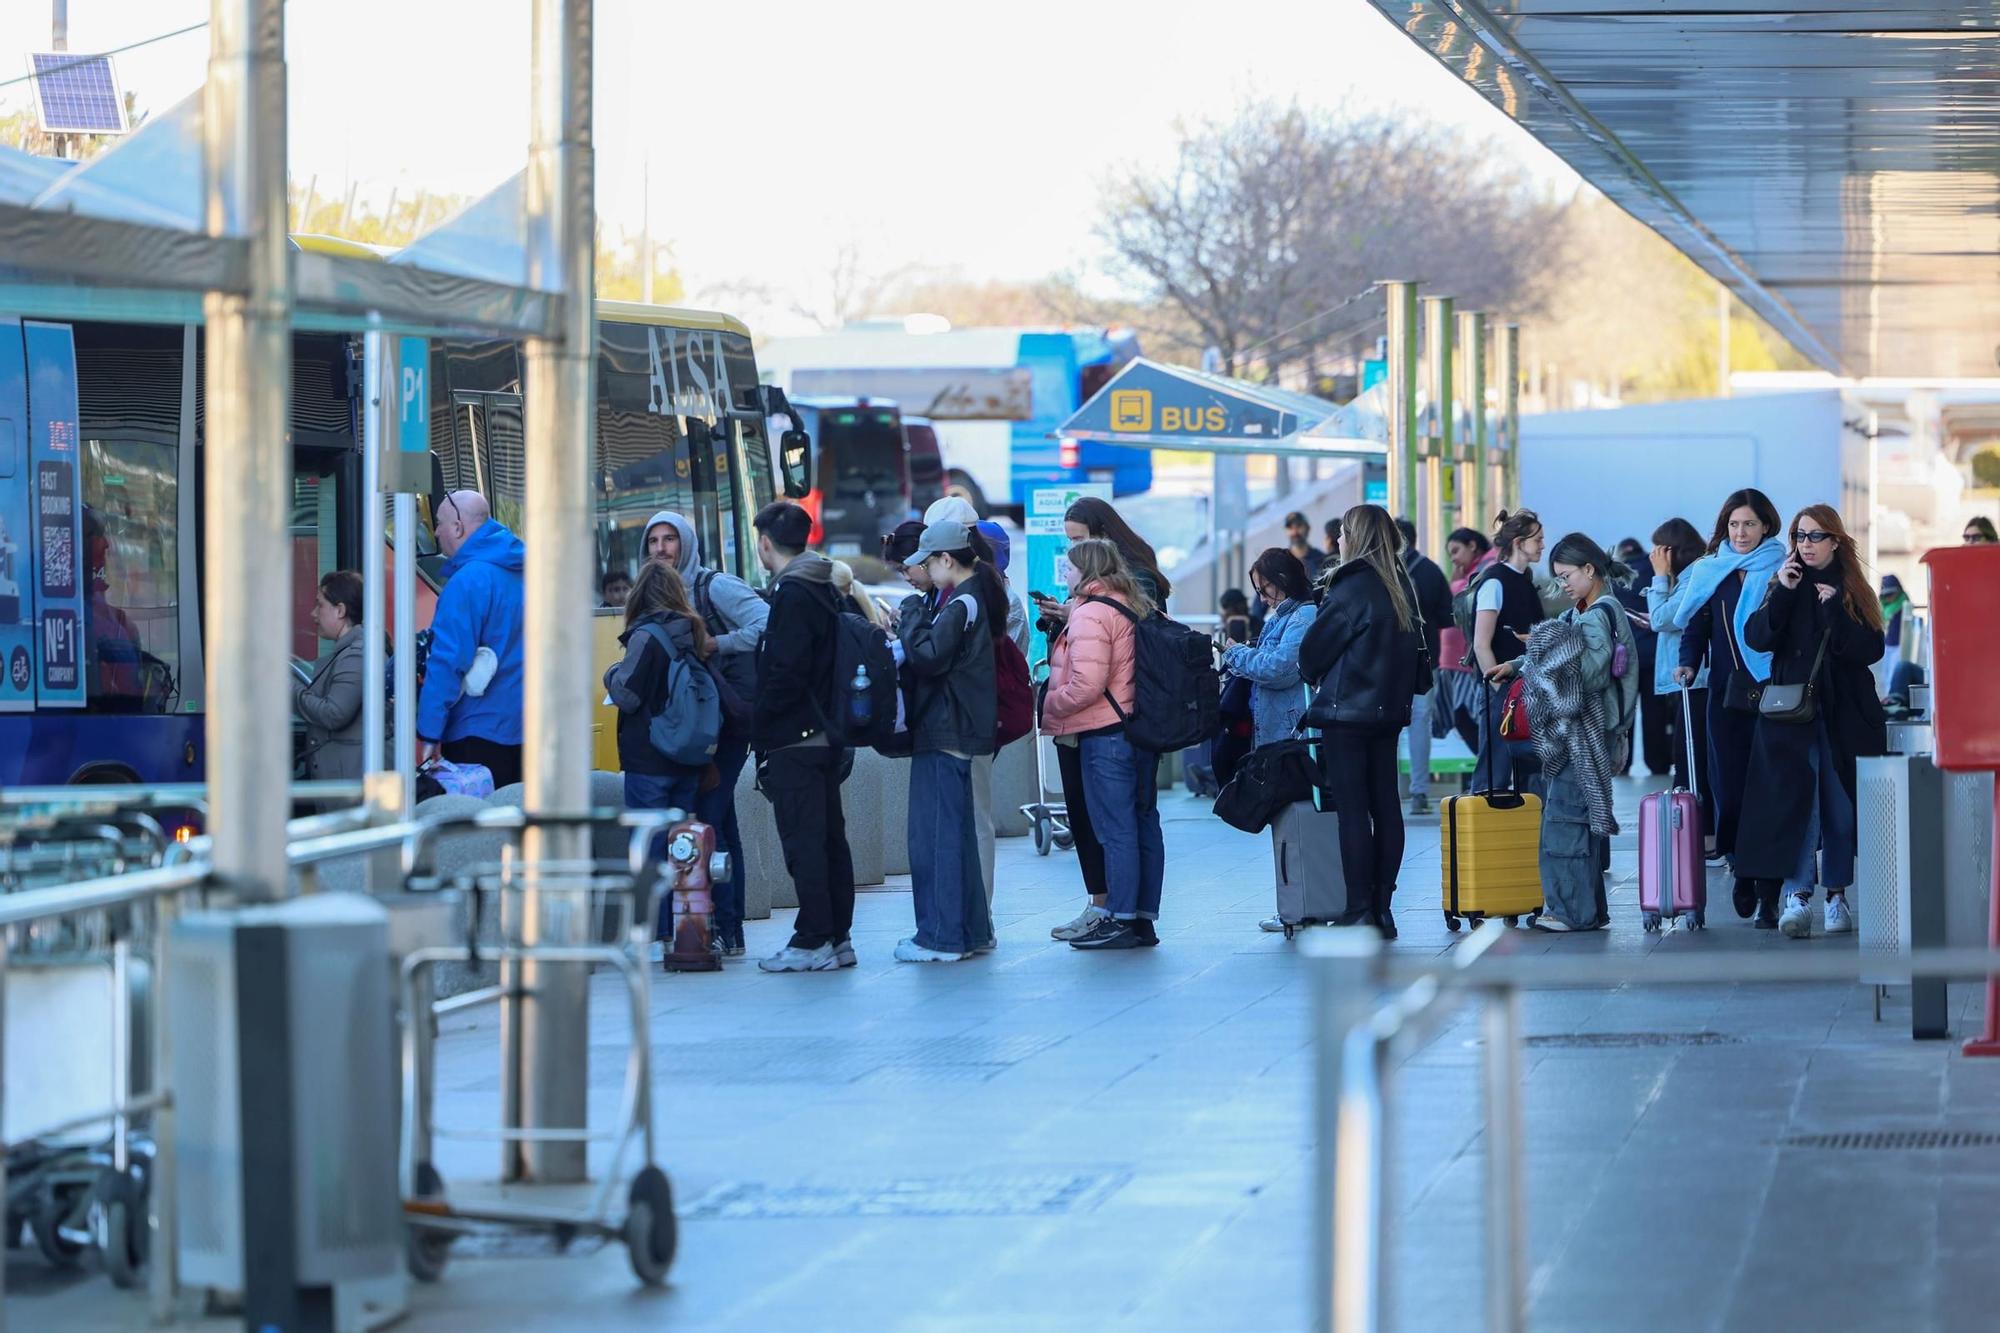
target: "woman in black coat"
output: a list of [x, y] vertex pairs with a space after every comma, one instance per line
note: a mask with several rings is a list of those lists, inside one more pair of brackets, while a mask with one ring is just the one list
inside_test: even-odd
[[[1793, 522], [1790, 551], [1763, 603], [1745, 625], [1745, 642], [1773, 655], [1770, 686], [1807, 684], [1816, 714], [1811, 722], [1786, 722], [1762, 714], [1757, 719], [1735, 855], [1736, 874], [1757, 883], [1759, 928], [1778, 927], [1791, 938], [1811, 935], [1811, 900], [1815, 884], [1826, 887], [1825, 932], [1832, 935], [1854, 929], [1844, 892], [1853, 882], [1858, 843], [1855, 793], [1857, 758], [1886, 752], [1886, 722], [1871, 669], [1885, 651], [1879, 602], [1836, 510], [1819, 504], [1802, 510]], [[1782, 885], [1783, 911], [1776, 911]]]
[[1320, 774], [1338, 812], [1342, 867], [1353, 911], [1333, 924], [1366, 920], [1391, 940], [1397, 933], [1390, 906], [1405, 848], [1405, 832], [1398, 790], [1398, 738], [1410, 721], [1423, 642], [1414, 594], [1398, 555], [1402, 537], [1385, 509], [1365, 504], [1349, 510], [1342, 521], [1346, 560], [1332, 573], [1316, 617], [1299, 644], [1299, 673], [1318, 692], [1305, 717], [1322, 731]]

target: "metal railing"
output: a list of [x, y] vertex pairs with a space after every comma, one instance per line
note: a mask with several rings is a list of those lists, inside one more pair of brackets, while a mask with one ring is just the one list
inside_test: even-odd
[[[1386, 1297], [1393, 1216], [1387, 1181], [1396, 1059], [1424, 1043], [1463, 1002], [1483, 1002], [1482, 1089], [1485, 1119], [1486, 1174], [1483, 1188], [1485, 1328], [1491, 1333], [1518, 1333], [1526, 1327], [1528, 1287], [1521, 994], [1526, 989], [1605, 989], [1628, 985], [1861, 983], [1861, 960], [1852, 953], [1692, 953], [1643, 957], [1517, 955], [1506, 946], [1513, 933], [1492, 924], [1476, 932], [1442, 962], [1411, 960], [1388, 953], [1372, 929], [1322, 930], [1306, 933], [1300, 943], [1314, 974], [1317, 1052], [1315, 1126], [1317, 1153], [1313, 1326], [1328, 1333], [1375, 1333], [1388, 1325]], [[2000, 950], [1919, 949], [1896, 959], [1868, 959], [1871, 976], [1975, 981], [2000, 976]]]

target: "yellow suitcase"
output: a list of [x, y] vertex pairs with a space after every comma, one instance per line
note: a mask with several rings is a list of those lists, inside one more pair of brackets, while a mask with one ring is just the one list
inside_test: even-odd
[[1542, 803], [1535, 795], [1501, 791], [1449, 797], [1440, 806], [1443, 911], [1448, 929], [1456, 932], [1462, 919], [1476, 923], [1489, 918], [1504, 917], [1510, 925], [1534, 921], [1544, 904], [1539, 865], [1539, 843]]

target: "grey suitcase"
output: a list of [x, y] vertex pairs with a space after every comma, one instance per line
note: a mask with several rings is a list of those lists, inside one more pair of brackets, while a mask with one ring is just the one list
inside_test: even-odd
[[1316, 809], [1310, 800], [1289, 805], [1271, 825], [1278, 912], [1288, 939], [1299, 925], [1329, 922], [1350, 910], [1350, 904], [1340, 855], [1338, 813]]

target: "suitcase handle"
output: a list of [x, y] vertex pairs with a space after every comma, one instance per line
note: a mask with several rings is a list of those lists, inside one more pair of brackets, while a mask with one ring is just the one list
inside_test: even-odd
[[1681, 683], [1680, 690], [1683, 717], [1682, 740], [1688, 780], [1688, 792], [1699, 800], [1699, 783], [1697, 758], [1694, 750], [1693, 727], [1690, 686], [1686, 683]]

